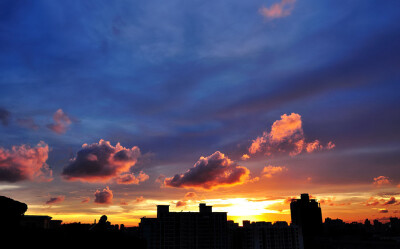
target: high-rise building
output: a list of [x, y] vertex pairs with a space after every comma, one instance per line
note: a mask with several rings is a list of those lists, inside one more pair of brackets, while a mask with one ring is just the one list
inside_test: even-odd
[[199, 212], [169, 212], [169, 205], [157, 205], [157, 218], [142, 218], [139, 227], [140, 233], [142, 238], [146, 239], [147, 243], [147, 248], [168, 249], [216, 249], [224, 249], [228, 248], [228, 233], [227, 212], [212, 212], [212, 207], [205, 204], [199, 204]]
[[322, 230], [322, 214], [321, 210], [320, 205], [315, 199], [310, 199], [309, 194], [301, 194], [301, 199], [293, 199], [290, 204], [292, 224], [298, 225], [302, 230], [303, 236], [306, 238], [311, 236], [318, 235]]

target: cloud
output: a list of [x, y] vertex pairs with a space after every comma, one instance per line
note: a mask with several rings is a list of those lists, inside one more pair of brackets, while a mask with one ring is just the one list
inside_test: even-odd
[[197, 199], [197, 194], [194, 192], [187, 192], [184, 197], [185, 200], [192, 200]]
[[311, 153], [315, 151], [326, 149], [329, 150], [335, 147], [334, 143], [330, 142], [325, 146], [321, 145], [320, 141], [316, 140], [312, 142], [306, 142], [302, 125], [301, 115], [294, 113], [289, 114], [291, 115], [283, 114], [280, 120], [276, 120], [271, 127], [271, 132], [264, 131], [262, 135], [253, 140], [252, 143], [248, 149], [249, 154], [255, 154], [262, 151], [264, 154], [269, 156], [275, 153], [289, 153], [289, 155], [294, 156], [299, 154], [304, 151]]
[[380, 202], [384, 199], [378, 199], [374, 197], [371, 196], [365, 203], [366, 206], [376, 206], [380, 204]]
[[56, 197], [52, 197], [47, 201], [46, 202], [47, 205], [50, 205], [63, 202], [65, 200], [65, 196], [58, 196]]
[[247, 154], [243, 154], [241, 158], [243, 161], [247, 160], [251, 157]]
[[395, 199], [397, 198], [394, 197], [389, 197], [391, 198], [382, 205], [395, 205], [396, 203], [396, 205], [400, 203]]
[[18, 125], [27, 129], [36, 130], [40, 129], [39, 128], [39, 124], [38, 126], [32, 118], [18, 118], [16, 121]]
[[9, 121], [11, 115], [10, 112], [5, 109], [0, 107], [0, 121], [4, 126], [8, 125]]
[[379, 213], [388, 213], [388, 210], [386, 209], [381, 209], [380, 208]]
[[135, 165], [140, 154], [140, 149], [135, 146], [130, 149], [122, 146], [118, 143], [114, 147], [109, 142], [104, 140], [100, 140], [99, 143], [94, 143], [90, 145], [86, 144], [83, 145], [81, 151], [78, 151], [77, 156], [71, 160], [70, 164], [64, 168], [62, 174], [65, 179], [71, 181], [79, 180], [86, 182], [107, 182], [113, 179], [117, 180], [118, 183], [131, 184], [135, 184], [141, 181], [147, 180], [148, 176], [142, 172], [136, 177], [128, 171]]
[[381, 176], [374, 178], [374, 180], [373, 184], [379, 187], [381, 186], [390, 184], [390, 181], [388, 177], [384, 176]]
[[97, 190], [96, 191], [94, 194], [95, 195], [95, 199], [94, 202], [100, 204], [110, 204], [112, 203], [113, 195], [112, 191], [110, 190], [108, 186], [106, 188], [101, 191]]
[[176, 207], [183, 207], [187, 205], [187, 202], [185, 201], [179, 201], [176, 203]]
[[137, 204], [138, 203], [146, 201], [144, 200], [146, 199], [142, 196], [138, 197], [136, 199]]
[[250, 171], [245, 167], [237, 165], [221, 152], [218, 151], [207, 157], [201, 157], [196, 163], [193, 168], [190, 169], [183, 174], [177, 174], [173, 177], [164, 179], [165, 186], [180, 188], [188, 187], [208, 189], [225, 186], [226, 187], [242, 184], [248, 181], [250, 177]]
[[11, 150], [5, 149], [0, 146], [0, 181], [12, 182], [16, 182], [24, 180], [51, 181], [52, 179], [52, 171], [49, 167], [46, 162], [48, 158], [49, 148], [45, 142], [41, 141], [36, 147], [31, 148], [29, 145], [13, 146]]
[[326, 197], [328, 198], [323, 198], [319, 199], [319, 201], [321, 205], [338, 206], [342, 206], [351, 205], [351, 203], [349, 202], [345, 202], [339, 203], [335, 201], [336, 197]]
[[261, 173], [261, 175], [262, 177], [271, 178], [273, 175], [287, 171], [287, 168], [283, 166], [268, 166], [264, 167]]
[[297, 199], [297, 197], [288, 197], [284, 200], [284, 204], [290, 204], [292, 201], [293, 200]]
[[290, 15], [293, 11], [296, 0], [281, 0], [281, 2], [275, 3], [268, 8], [266, 7], [261, 7], [259, 11], [261, 14], [269, 19], [273, 19], [285, 17]]
[[116, 178], [116, 182], [119, 184], [132, 184], [137, 185], [141, 182], [143, 182], [149, 179], [149, 176], [142, 171], [141, 170], [138, 176], [136, 176], [132, 173], [123, 174], [119, 176]]
[[54, 123], [52, 124], [48, 124], [47, 127], [57, 134], [61, 134], [65, 133], [67, 129], [70, 125], [72, 122], [70, 118], [67, 114], [64, 113], [62, 109], [58, 109], [54, 114], [53, 117]]
[[82, 203], [89, 203], [90, 199], [89, 197], [85, 197], [81, 202]]

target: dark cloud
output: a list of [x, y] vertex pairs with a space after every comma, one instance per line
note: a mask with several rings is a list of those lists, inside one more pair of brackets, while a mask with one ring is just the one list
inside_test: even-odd
[[247, 168], [238, 165], [220, 152], [218, 151], [207, 157], [201, 157], [196, 163], [193, 168], [189, 169], [185, 174], [178, 174], [170, 178], [166, 178], [164, 182], [166, 186], [171, 187], [183, 188], [184, 187], [190, 187], [208, 189], [213, 189], [211, 188], [226, 186], [226, 187], [246, 183], [249, 179], [250, 172]]
[[108, 185], [106, 188], [101, 191], [100, 190], [96, 190], [95, 194], [94, 192], [95, 198], [94, 202], [100, 204], [111, 204], [112, 202], [113, 196], [113, 192], [109, 189]]
[[0, 107], [0, 121], [4, 126], [5, 124], [5, 126], [9, 124], [9, 120], [10, 120], [11, 113], [5, 109]]
[[39, 125], [37, 125], [33, 119], [34, 118], [18, 118], [16, 121], [18, 125], [20, 125], [22, 127], [33, 130], [37, 130], [39, 129]]
[[49, 148], [45, 142], [41, 141], [36, 147], [30, 147], [29, 145], [13, 146], [11, 150], [5, 149], [0, 146], [0, 181], [15, 182], [26, 180], [48, 181], [52, 181], [52, 171], [49, 167], [46, 162], [48, 158]]
[[65, 196], [58, 196], [56, 197], [52, 197], [47, 201], [46, 202], [47, 205], [50, 205], [63, 202], [65, 200]]
[[81, 150], [77, 154], [76, 158], [72, 159], [70, 164], [64, 168], [62, 174], [65, 179], [72, 181], [77, 180], [91, 182], [106, 182], [116, 178], [119, 183], [134, 183], [136, 184], [147, 179], [147, 175], [142, 172], [137, 178], [128, 171], [136, 164], [137, 160], [140, 155], [140, 151], [138, 147], [126, 148], [117, 143], [116, 146], [112, 146], [109, 141], [100, 140], [99, 143], [94, 143], [90, 145], [86, 144], [83, 145]]

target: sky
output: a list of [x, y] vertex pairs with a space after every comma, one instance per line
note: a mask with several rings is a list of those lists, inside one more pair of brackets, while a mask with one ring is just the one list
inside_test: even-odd
[[400, 2], [396, 0], [379, 1], [257, 0], [240, 1], [156, 0], [131, 1], [79, 0], [62, 1], [46, 0], [28, 1], [2, 0], [0, 8], [0, 194], [28, 204], [28, 215], [49, 215], [66, 223], [77, 222], [91, 223], [105, 213], [111, 223], [136, 226], [142, 217], [156, 217], [156, 204], [170, 205], [170, 211], [197, 211], [199, 202], [213, 205], [213, 211], [228, 212], [228, 217], [238, 222], [242, 220], [290, 221], [289, 203], [291, 199], [307, 193], [320, 202], [323, 217], [340, 218], [347, 222], [400, 217]]

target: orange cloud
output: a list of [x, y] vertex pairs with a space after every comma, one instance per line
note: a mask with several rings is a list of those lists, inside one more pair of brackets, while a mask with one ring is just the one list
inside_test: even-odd
[[185, 200], [192, 200], [197, 198], [197, 194], [194, 192], [187, 192], [184, 197]]
[[304, 151], [310, 153], [319, 150], [327, 149], [327, 150], [335, 148], [335, 143], [330, 142], [325, 146], [322, 145], [318, 139], [312, 142], [306, 142], [302, 126], [301, 115], [292, 112], [290, 115], [285, 114], [281, 116], [281, 119], [274, 122], [269, 133], [265, 130], [262, 135], [253, 140], [252, 143], [248, 149], [249, 154], [255, 154], [258, 152], [264, 152], [265, 155], [270, 155], [274, 153], [281, 153], [285, 152], [292, 156], [297, 155]]
[[196, 163], [193, 168], [189, 169], [185, 174], [177, 174], [173, 177], [164, 179], [165, 186], [174, 187], [180, 188], [187, 187], [209, 189], [222, 186], [227, 187], [245, 183], [250, 179], [250, 171], [246, 167], [240, 166], [235, 163], [222, 153], [218, 151], [207, 157], [201, 157]]
[[380, 176], [375, 178], [374, 177], [374, 181], [373, 184], [379, 187], [380, 186], [386, 185], [390, 184], [390, 181], [388, 177], [384, 176]]
[[284, 200], [284, 204], [290, 204], [292, 201], [293, 200], [297, 199], [295, 198], [297, 197], [288, 197]]
[[142, 196], [138, 197], [136, 199], [137, 204], [138, 203], [146, 201], [144, 200], [146, 199]]
[[47, 201], [46, 202], [47, 205], [50, 205], [63, 202], [65, 200], [65, 196], [58, 196], [56, 197], [52, 197]]
[[183, 207], [187, 205], [187, 202], [185, 201], [179, 201], [176, 203], [176, 207]]
[[243, 154], [241, 158], [243, 161], [247, 160], [251, 157], [247, 154]]
[[82, 203], [87, 203], [91, 200], [90, 199], [89, 197], [85, 197], [81, 202]]
[[323, 198], [319, 199], [319, 201], [321, 205], [338, 206], [342, 206], [351, 205], [351, 203], [350, 202], [342, 203], [338, 203], [335, 201], [336, 197], [330, 197], [326, 198]]
[[101, 139], [98, 143], [94, 143], [90, 145], [86, 144], [83, 145], [81, 150], [77, 154], [76, 158], [72, 159], [69, 165], [65, 167], [62, 173], [65, 180], [72, 181], [79, 180], [85, 182], [107, 182], [115, 179], [117, 183], [128, 184], [137, 184], [148, 179], [148, 176], [142, 172], [137, 177], [130, 173], [130, 170], [136, 163], [141, 154], [140, 149], [136, 146], [129, 149], [122, 146], [118, 143], [114, 147], [107, 141]]
[[30, 147], [29, 145], [13, 146], [11, 150], [5, 149], [0, 147], [0, 181], [15, 182], [26, 180], [48, 181], [52, 181], [52, 171], [49, 167], [46, 162], [48, 158], [49, 148], [45, 142], [41, 141], [36, 147]]
[[269, 19], [273, 19], [285, 17], [290, 15], [291, 14], [295, 4], [296, 0], [281, 0], [281, 2], [277, 3], [275, 3], [268, 8], [267, 7], [263, 7], [259, 10], [261, 14]]
[[68, 115], [64, 113], [62, 109], [58, 109], [54, 114], [53, 117], [54, 123], [52, 124], [48, 124], [47, 127], [57, 134], [61, 134], [65, 133], [67, 129], [70, 125], [71, 124], [71, 120], [69, 116]]
[[264, 167], [261, 173], [261, 175], [262, 177], [271, 178], [273, 175], [287, 171], [287, 168], [283, 166], [270, 166], [272, 165]]
[[112, 202], [113, 196], [113, 192], [109, 189], [108, 185], [106, 188], [101, 191], [97, 190], [96, 191], [94, 194], [95, 195], [95, 199], [94, 202], [100, 204], [111, 204]]

